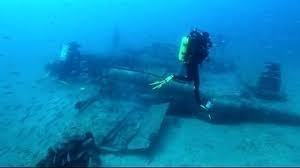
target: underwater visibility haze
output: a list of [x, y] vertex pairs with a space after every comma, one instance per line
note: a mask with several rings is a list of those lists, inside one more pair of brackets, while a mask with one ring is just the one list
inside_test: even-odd
[[[246, 166], [299, 166], [300, 134], [298, 130], [300, 126], [300, 80], [299, 76], [300, 48], [300, 1], [296, 0], [1, 0], [0, 8], [0, 166], [35, 166], [39, 167], [68, 166]], [[185, 67], [188, 74], [179, 75]]]

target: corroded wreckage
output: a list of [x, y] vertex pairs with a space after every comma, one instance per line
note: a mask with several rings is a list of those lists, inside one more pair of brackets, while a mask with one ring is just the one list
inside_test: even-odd
[[[241, 88], [241, 84], [232, 72], [224, 74], [208, 72], [202, 73], [203, 78], [201, 86], [201, 95], [204, 100], [211, 100], [213, 104], [212, 108], [208, 111], [201, 109], [196, 103], [193, 96], [193, 87], [191, 83], [185, 83], [173, 81], [158, 90], [153, 90], [149, 84], [154, 81], [160, 80], [167, 75], [178, 71], [178, 64], [174, 56], [176, 52], [176, 48], [172, 45], [160, 44], [156, 44], [142, 50], [134, 51], [127, 51], [122, 55], [113, 57], [87, 56], [85, 61], [87, 65], [93, 65], [85, 68], [92, 68], [87, 70], [90, 83], [84, 85], [96, 85], [100, 89], [90, 93], [91, 97], [74, 103], [74, 107], [78, 110], [78, 118], [74, 120], [73, 125], [66, 129], [66, 134], [83, 134], [86, 132], [92, 132], [94, 136], [95, 142], [98, 148], [106, 152], [137, 152], [146, 151], [150, 148], [153, 141], [159, 137], [161, 127], [165, 120], [170, 115], [178, 117], [191, 117], [217, 124], [241, 124], [247, 122], [277, 124], [295, 126], [300, 126], [300, 115], [292, 111], [291, 105], [288, 105], [289, 101], [283, 102], [277, 102], [260, 99], [255, 96], [249, 96], [245, 97]], [[280, 85], [280, 67], [276, 64], [272, 64], [267, 66], [268, 71], [259, 79], [256, 90], [265, 91], [267, 86], [274, 93], [278, 93]], [[59, 65], [47, 65], [48, 72]], [[54, 71], [50, 73], [55, 76], [58, 71]], [[253, 95], [258, 94], [254, 90]], [[270, 81], [272, 84], [268, 85]]]

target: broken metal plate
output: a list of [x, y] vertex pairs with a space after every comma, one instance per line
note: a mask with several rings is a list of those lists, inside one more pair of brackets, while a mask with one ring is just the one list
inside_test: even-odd
[[107, 135], [104, 139], [103, 148], [112, 152], [138, 150], [144, 150], [149, 148], [153, 140], [153, 137], [158, 134], [162, 123], [165, 117], [166, 113], [169, 103], [164, 103], [166, 104], [152, 105], [148, 110], [144, 111], [132, 111], [127, 114]]

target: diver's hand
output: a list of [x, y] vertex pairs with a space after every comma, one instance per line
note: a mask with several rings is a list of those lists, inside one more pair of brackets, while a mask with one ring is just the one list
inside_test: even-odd
[[174, 78], [174, 75], [171, 75], [169, 76], [163, 80], [159, 81], [156, 81], [150, 84], [149, 85], [153, 86], [152, 90], [159, 89], [164, 85], [170, 81]]

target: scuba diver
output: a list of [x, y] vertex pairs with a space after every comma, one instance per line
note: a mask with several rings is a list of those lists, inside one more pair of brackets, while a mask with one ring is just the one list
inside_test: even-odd
[[53, 63], [46, 65], [46, 70], [52, 74], [50, 75], [54, 75], [57, 76], [59, 80], [65, 81], [66, 79], [73, 78], [80, 75], [81, 71], [81, 54], [79, 50], [80, 45], [78, 43], [74, 42], [71, 42], [63, 46], [60, 55], [59, 60]]
[[209, 101], [206, 102], [206, 105], [203, 105], [203, 103], [200, 97], [199, 88], [200, 83], [199, 76], [199, 65], [207, 58], [209, 54], [209, 50], [212, 46], [212, 42], [211, 42], [209, 33], [207, 32], [203, 32], [195, 28], [188, 34], [190, 35], [187, 36], [182, 38], [181, 45], [178, 57], [179, 59], [183, 64], [185, 71], [186, 69], [186, 74], [184, 75], [174, 75], [174, 74], [169, 76], [163, 80], [154, 82], [150, 84], [154, 87], [151, 89], [158, 89], [172, 80], [191, 81], [193, 81], [194, 85], [194, 94], [197, 105], [198, 103], [202, 109], [208, 110], [211, 106], [213, 104]]
[[67, 45], [63, 46], [60, 57], [61, 59], [64, 63], [64, 72], [68, 74], [65, 74], [71, 77], [78, 76], [80, 73], [80, 67], [81, 55], [79, 49], [80, 45], [75, 42], [71, 42]]

